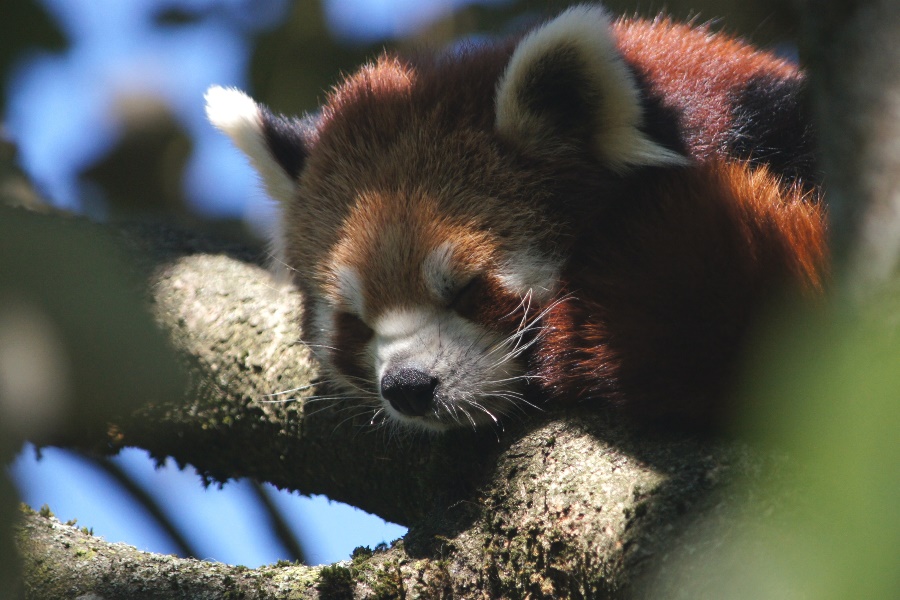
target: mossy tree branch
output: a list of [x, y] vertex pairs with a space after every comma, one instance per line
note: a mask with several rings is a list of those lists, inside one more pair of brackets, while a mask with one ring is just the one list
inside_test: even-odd
[[316, 597], [313, 588], [320, 568], [289, 565], [254, 570], [216, 563], [145, 553], [123, 544], [110, 544], [70, 525], [61, 523], [50, 515], [42, 515], [29, 511], [23, 514], [23, 521], [18, 531], [19, 546], [23, 554], [27, 597], [50, 600], [79, 598], [130, 599], [134, 600], [219, 598], [233, 596], [249, 600]]
[[[254, 253], [163, 228], [143, 226], [125, 229], [119, 236], [141, 256], [139, 271], [149, 277], [153, 311], [189, 369], [190, 388], [184, 397], [146, 403], [113, 419], [114, 425], [66, 434], [67, 444], [109, 453], [127, 445], [145, 448], [158, 458], [169, 456], [193, 465], [213, 482], [246, 476], [305, 493], [322, 493], [409, 526], [410, 532], [402, 544], [371, 556], [359, 556], [354, 565], [309, 575], [324, 586], [350, 586], [355, 594], [380, 593], [431, 595], [450, 591], [465, 598], [481, 591], [500, 596], [621, 595], [677, 546], [678, 533], [696, 513], [710, 510], [733, 472], [746, 473], [752, 462], [739, 450], [683, 440], [642, 437], [602, 413], [536, 414], [527, 422], [511, 423], [506, 431], [460, 432], [434, 438], [394, 438], [370, 427], [343, 404], [291, 402], [264, 402], [274, 392], [306, 386], [316, 369], [299, 338], [295, 315], [300, 306], [296, 293], [275, 284], [266, 271], [249, 259]], [[19, 539], [27, 562], [26, 583], [35, 598], [55, 598], [43, 585], [66, 579], [80, 593], [94, 592], [105, 598], [168, 597], [162, 591], [133, 596], [137, 581], [144, 578], [147, 590], [163, 590], [173, 571], [149, 566], [175, 561], [129, 551], [128, 569], [112, 568], [121, 549], [91, 538], [89, 552], [75, 557], [58, 539], [33, 535], [47, 525], [31, 514]], [[268, 571], [216, 566], [214, 572], [259, 582]], [[178, 569], [191, 574], [204, 563], [177, 562]], [[82, 579], [79, 573], [96, 568], [99, 579]], [[183, 590], [196, 589], [177, 576]], [[258, 597], [280, 597], [274, 591]]]
[[[292, 316], [299, 307], [296, 295], [274, 285], [250, 252], [157, 228], [132, 228], [122, 235], [141, 251], [155, 318], [169, 333], [190, 373], [190, 390], [182, 397], [159, 398], [120, 410], [113, 425], [44, 433], [45, 439], [108, 453], [129, 444], [194, 465], [214, 482], [244, 475], [306, 493], [324, 493], [411, 527], [402, 545], [325, 570], [299, 572], [288, 566], [274, 569], [280, 587], [260, 590], [257, 596], [276, 598], [284, 592], [339, 597], [531, 596], [623, 597], [638, 594], [647, 574], [666, 571], [679, 555], [714, 556], [741, 522], [723, 508], [753, 495], [752, 486], [729, 487], [732, 474], [751, 476], [766, 469], [739, 448], [641, 436], [615, 424], [604, 414], [537, 415], [531, 424], [513, 423], [505, 432], [477, 435], [465, 432], [434, 439], [397, 439], [366, 427], [367, 417], [342, 404], [265, 403], [266, 395], [308, 384], [316, 369], [302, 345]], [[897, 273], [897, 155], [896, 2], [877, 0], [870, 2], [832, 2], [804, 8], [812, 16], [807, 54], [813, 69], [813, 92], [819, 116], [838, 246], [851, 286], [874, 287]], [[212, 597], [237, 581], [260, 581], [261, 572], [186, 560], [174, 570], [149, 569], [160, 557], [129, 552], [124, 571], [116, 568], [113, 547], [29, 515], [19, 534], [30, 597], [49, 599], [95, 593], [105, 598], [171, 598], [179, 587], [203, 598], [200, 588], [188, 588], [187, 572], [208, 573]], [[832, 440], [797, 418], [796, 439]], [[748, 576], [750, 598], [772, 574], [763, 569]], [[715, 536], [682, 536], [698, 518]], [[771, 507], [752, 502], [753, 524]], [[80, 579], [88, 562], [97, 569], [95, 578]], [[48, 584], [65, 581], [64, 591], [54, 597]], [[863, 442], [870, 431], [861, 428], [852, 439]], [[734, 589], [728, 578], [711, 587]], [[841, 466], [836, 461], [819, 465], [823, 470]], [[81, 555], [62, 551], [86, 546]]]

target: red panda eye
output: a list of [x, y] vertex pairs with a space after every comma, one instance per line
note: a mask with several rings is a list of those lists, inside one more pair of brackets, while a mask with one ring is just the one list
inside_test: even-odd
[[335, 316], [335, 321], [337, 329], [342, 334], [358, 341], [367, 341], [373, 336], [373, 330], [358, 316], [352, 313], [346, 312], [338, 312]]
[[475, 311], [483, 289], [483, 280], [481, 276], [476, 276], [457, 291], [449, 305], [450, 308], [462, 316], [468, 317], [473, 315]]

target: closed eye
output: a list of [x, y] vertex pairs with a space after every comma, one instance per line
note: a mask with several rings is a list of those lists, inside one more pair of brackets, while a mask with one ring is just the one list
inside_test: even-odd
[[462, 316], [468, 317], [474, 314], [477, 304], [481, 298], [484, 285], [483, 276], [477, 275], [457, 291], [448, 307]]
[[337, 312], [335, 316], [336, 325], [338, 330], [358, 341], [365, 342], [371, 338], [374, 332], [359, 316], [349, 312]]

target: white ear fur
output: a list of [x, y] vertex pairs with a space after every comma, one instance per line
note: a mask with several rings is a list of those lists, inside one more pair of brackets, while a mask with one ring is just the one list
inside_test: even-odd
[[261, 109], [254, 100], [239, 90], [212, 85], [205, 94], [207, 117], [213, 125], [227, 135], [238, 148], [247, 156], [262, 179], [267, 192], [274, 199], [281, 203], [286, 202], [293, 198], [295, 191], [295, 184], [270, 152], [264, 133]]
[[286, 262], [285, 236], [282, 204], [287, 202], [293, 197], [295, 190], [294, 183], [272, 155], [265, 138], [260, 108], [253, 99], [237, 89], [211, 86], [205, 94], [207, 117], [214, 126], [227, 135], [238, 148], [247, 156], [262, 179], [268, 195], [278, 202], [276, 223], [270, 239], [270, 253], [272, 257], [271, 270], [280, 283], [286, 283], [290, 277], [290, 269]]
[[577, 66], [579, 82], [591, 86], [585, 96], [600, 100], [590, 107], [594, 114], [585, 116], [593, 127], [591, 143], [594, 152], [611, 170], [624, 171], [630, 167], [644, 165], [686, 164], [686, 158], [657, 144], [640, 131], [643, 119], [638, 87], [614, 43], [607, 13], [600, 6], [574, 6], [529, 34], [519, 42], [498, 85], [496, 96], [496, 129], [514, 142], [533, 148], [560, 142], [561, 132], [553, 126], [553, 119], [528, 106], [528, 92], [543, 83], [534, 75], [547, 73], [553, 66], [553, 60], [563, 58], [571, 67], [573, 60]]

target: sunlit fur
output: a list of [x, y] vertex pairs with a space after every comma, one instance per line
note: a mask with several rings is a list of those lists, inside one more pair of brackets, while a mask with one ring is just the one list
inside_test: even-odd
[[545, 26], [535, 29], [518, 44], [498, 84], [496, 100], [496, 124], [498, 132], [518, 144], [547, 148], [559, 139], [556, 115], [548, 115], [527, 102], [532, 87], [543, 88], [559, 85], [561, 66], [583, 72], [585, 87], [583, 94], [590, 107], [574, 126], [593, 131], [588, 143], [603, 163], [613, 169], [623, 171], [633, 166], [686, 164], [685, 157], [653, 141], [640, 130], [644, 123], [638, 87], [625, 62], [615, 49], [615, 43], [606, 12], [598, 6], [577, 6], [569, 9]]
[[[580, 6], [525, 34], [493, 43], [405, 57], [387, 53], [350, 76], [331, 91], [316, 121], [281, 118], [234, 91], [210, 91], [208, 114], [248, 155], [281, 205], [283, 246], [278, 260], [289, 266], [304, 298], [303, 339], [321, 361], [326, 382], [350, 400], [348, 415], [382, 426], [436, 431], [452, 427], [492, 427], [547, 406], [590, 400], [648, 418], [676, 418], [705, 427], [723, 417], [742, 352], [758, 318], [773, 299], [791, 291], [810, 297], [821, 290], [827, 268], [824, 221], [811, 154], [812, 139], [802, 116], [803, 77], [792, 65], [729, 37], [659, 19], [610, 22], [600, 8]], [[425, 389], [425, 395], [389, 399], [388, 383]]]

